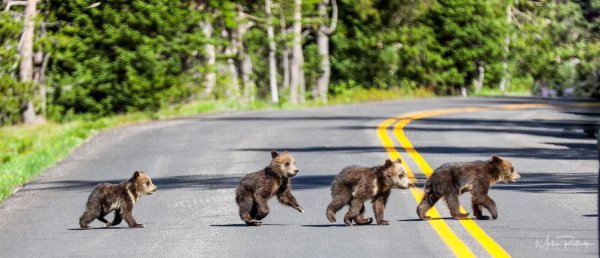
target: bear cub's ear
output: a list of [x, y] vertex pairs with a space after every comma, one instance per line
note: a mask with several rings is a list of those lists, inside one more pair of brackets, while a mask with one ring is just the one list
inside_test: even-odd
[[496, 155], [492, 155], [492, 161], [495, 163], [500, 163], [504, 160], [503, 159]]
[[136, 181], [140, 176], [143, 172], [139, 171], [135, 171], [129, 181], [132, 182]]
[[385, 169], [392, 167], [394, 165], [392, 161], [390, 159], [386, 159], [385, 163], [384, 164], [384, 168], [387, 168]]
[[279, 153], [277, 151], [273, 150], [271, 152], [272, 159], [275, 159], [278, 155], [279, 157]]

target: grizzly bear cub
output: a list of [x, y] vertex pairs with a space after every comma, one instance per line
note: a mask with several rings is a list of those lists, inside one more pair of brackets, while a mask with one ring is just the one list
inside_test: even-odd
[[[107, 227], [119, 225], [124, 218], [130, 228], [142, 228], [144, 224], [138, 224], [133, 217], [133, 207], [135, 203], [141, 196], [153, 194], [158, 188], [152, 182], [151, 178], [142, 171], [136, 171], [128, 181], [118, 184], [102, 183], [97, 185], [93, 190], [88, 199], [85, 210], [79, 221], [81, 229], [89, 229], [89, 224], [96, 219], [105, 223]], [[115, 210], [114, 220], [110, 223], [103, 217]]]
[[410, 186], [409, 181], [400, 159], [393, 161], [387, 159], [383, 165], [371, 167], [364, 167], [355, 165], [346, 167], [334, 178], [331, 187], [332, 200], [326, 210], [326, 215], [330, 222], [336, 222], [335, 213], [346, 205], [350, 206], [344, 218], [345, 225], [350, 226], [353, 220], [358, 225], [370, 224], [373, 218], [364, 218], [364, 202], [372, 198], [374, 215], [378, 225], [388, 225], [390, 221], [384, 220], [384, 209], [392, 188], [401, 188], [405, 189]]
[[293, 156], [287, 152], [279, 153], [273, 150], [271, 153], [272, 159], [269, 165], [262, 170], [246, 175], [241, 181], [236, 190], [236, 201], [239, 207], [239, 216], [247, 225], [258, 226], [262, 225], [261, 219], [267, 216], [269, 212], [269, 208], [267, 202], [272, 196], [277, 195], [279, 202], [290, 206], [302, 213], [304, 212], [303, 208], [299, 205], [295, 198], [291, 193], [292, 187], [290, 178], [296, 176], [299, 170], [296, 166]]
[[493, 219], [497, 218], [498, 214], [495, 202], [487, 195], [491, 185], [497, 182], [516, 182], [520, 176], [509, 160], [493, 155], [491, 159], [486, 161], [480, 161], [456, 163], [447, 163], [442, 165], [436, 169], [426, 183], [424, 189], [424, 196], [417, 208], [417, 213], [420, 219], [425, 220], [431, 218], [425, 215], [428, 210], [443, 196], [452, 216], [456, 219], [465, 219], [469, 218], [469, 214], [464, 214], [460, 213], [460, 209], [459, 196], [466, 192], [471, 192], [472, 198], [472, 205], [474, 216], [479, 220], [488, 220], [490, 217], [482, 215], [482, 207], [485, 207], [490, 213]]

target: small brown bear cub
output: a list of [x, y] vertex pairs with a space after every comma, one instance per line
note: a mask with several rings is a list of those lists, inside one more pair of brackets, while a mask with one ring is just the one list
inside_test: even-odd
[[269, 165], [262, 170], [246, 175], [241, 181], [236, 190], [236, 201], [239, 207], [239, 216], [247, 225], [258, 226], [262, 225], [261, 219], [267, 216], [269, 212], [267, 201], [276, 194], [280, 203], [290, 206], [302, 213], [304, 212], [303, 208], [299, 205], [295, 198], [291, 193], [292, 188], [290, 178], [296, 176], [299, 170], [296, 166], [293, 156], [287, 152], [279, 153], [273, 150], [271, 153], [272, 159]]
[[[81, 229], [89, 229], [89, 224], [96, 219], [105, 223], [107, 227], [119, 225], [124, 218], [130, 228], [142, 228], [144, 224], [138, 224], [133, 217], [133, 208], [135, 203], [141, 196], [153, 194], [158, 189], [152, 182], [151, 178], [142, 171], [135, 171], [132, 177], [127, 181], [119, 184], [103, 183], [97, 185], [89, 196], [85, 210], [79, 221]], [[114, 220], [110, 223], [103, 217], [115, 210]]]
[[460, 209], [459, 196], [466, 192], [471, 192], [472, 198], [472, 205], [474, 216], [479, 220], [488, 220], [490, 217], [482, 215], [482, 207], [485, 207], [490, 213], [493, 219], [497, 218], [498, 214], [495, 202], [487, 195], [491, 185], [497, 182], [516, 182], [520, 177], [509, 160], [493, 155], [491, 159], [486, 161], [479, 161], [455, 163], [447, 163], [442, 165], [436, 169], [426, 183], [424, 189], [424, 197], [417, 208], [417, 213], [420, 219], [425, 220], [430, 219], [424, 214], [443, 196], [452, 216], [456, 219], [465, 219], [469, 218], [469, 213], [464, 214], [460, 213]]
[[349, 227], [353, 221], [358, 225], [364, 225], [372, 223], [372, 218], [364, 218], [364, 202], [371, 199], [373, 204], [373, 209], [376, 221], [378, 225], [388, 225], [390, 221], [384, 220], [384, 209], [392, 188], [400, 188], [405, 189], [410, 186], [409, 181], [400, 159], [393, 161], [387, 159], [383, 165], [372, 167], [365, 167], [353, 165], [345, 168], [335, 177], [331, 187], [332, 200], [326, 210], [326, 215], [330, 222], [336, 222], [335, 213], [346, 205], [350, 206], [344, 218], [344, 223]]

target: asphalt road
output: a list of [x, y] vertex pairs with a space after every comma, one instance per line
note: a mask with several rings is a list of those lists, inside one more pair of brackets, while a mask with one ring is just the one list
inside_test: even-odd
[[[283, 111], [242, 112], [183, 118], [122, 127], [101, 133], [76, 150], [67, 158], [45, 172], [0, 205], [0, 257], [57, 257], [80, 256], [153, 257], [453, 257], [456, 246], [445, 242], [448, 236], [435, 230], [431, 223], [418, 220], [415, 210], [417, 204], [411, 190], [394, 190], [385, 211], [389, 226], [342, 226], [344, 209], [338, 213], [338, 223], [329, 223], [325, 216], [325, 208], [330, 200], [329, 187], [334, 175], [349, 164], [378, 165], [391, 155], [390, 148], [385, 149], [377, 130], [383, 121], [406, 113], [467, 107], [492, 107], [485, 110], [462, 110], [413, 120], [404, 126], [403, 131], [421, 157], [433, 168], [446, 162], [488, 159], [492, 153], [509, 158], [522, 176], [519, 183], [493, 185], [490, 194], [499, 208], [498, 220], [472, 223], [505, 252], [515, 257], [598, 257], [598, 164], [595, 138], [586, 138], [581, 129], [600, 123], [600, 105], [518, 98], [442, 98], [438, 99], [408, 100]], [[291, 151], [301, 172], [292, 180], [293, 193], [305, 210], [303, 214], [272, 199], [269, 203], [272, 210], [260, 227], [246, 227], [239, 218], [233, 192], [243, 174], [261, 169], [269, 163], [271, 149]], [[145, 170], [159, 188], [155, 195], [144, 197], [136, 204], [134, 217], [146, 228], [129, 230], [125, 224], [106, 230], [98, 220], [92, 224], [93, 230], [78, 230], [78, 220], [93, 186], [101, 182], [118, 182], [128, 179], [134, 170]], [[489, 251], [465, 224], [450, 218], [447, 208], [440, 202], [436, 207], [442, 216], [432, 223], [446, 224], [472, 255], [485, 257], [500, 254]], [[420, 189], [426, 179], [419, 164], [396, 137], [392, 129], [384, 130], [415, 176]], [[510, 109], [505, 105], [532, 102], [548, 104], [527, 109]], [[467, 211], [471, 211], [469, 193], [460, 198]], [[372, 215], [372, 208], [367, 203], [367, 215]]]

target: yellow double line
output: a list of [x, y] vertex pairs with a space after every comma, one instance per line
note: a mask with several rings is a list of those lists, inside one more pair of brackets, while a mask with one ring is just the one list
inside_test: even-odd
[[[388, 153], [391, 159], [402, 158], [388, 134], [388, 128], [393, 125], [393, 131], [396, 138], [403, 148], [415, 162], [426, 177], [431, 175], [432, 169], [422, 156], [418, 153], [403, 131], [404, 127], [414, 120], [449, 114], [471, 112], [479, 112], [497, 109], [504, 110], [512, 110], [547, 107], [545, 104], [513, 104], [494, 107], [474, 107], [443, 109], [432, 110], [407, 114], [394, 118], [387, 119], [380, 123], [377, 130], [377, 134], [382, 144]], [[442, 217], [434, 206], [428, 213], [433, 219], [428, 220], [429, 223], [444, 242], [457, 257], [476, 257], [472, 251], [456, 234], [443, 219], [434, 219]], [[459, 220], [459, 222], [482, 247], [493, 257], [510, 257], [510, 255], [471, 219], [466, 220]], [[423, 191], [412, 186], [410, 190], [418, 204], [423, 197]], [[403, 159], [402, 163], [412, 183], [416, 181], [414, 174]], [[465, 209], [461, 206], [461, 212], [466, 213]]]

